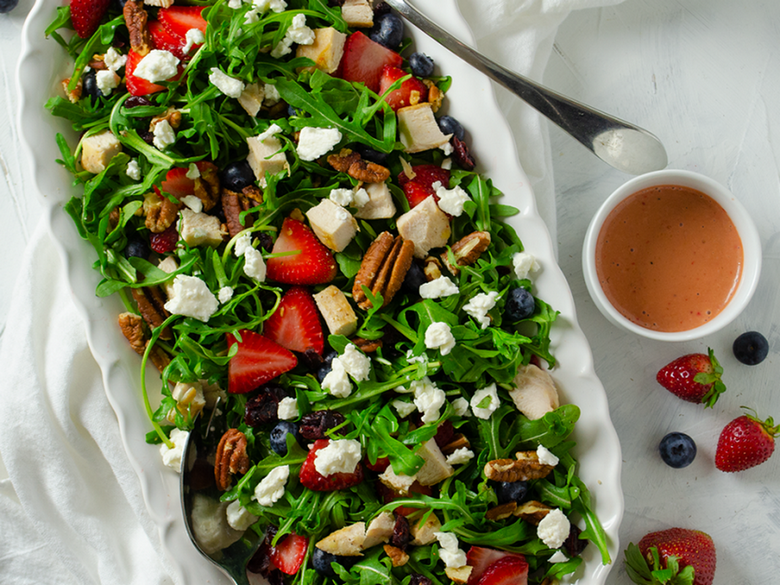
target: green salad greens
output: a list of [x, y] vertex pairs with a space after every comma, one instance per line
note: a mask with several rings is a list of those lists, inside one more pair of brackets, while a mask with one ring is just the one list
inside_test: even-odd
[[[438, 111], [451, 79], [420, 71], [409, 40], [392, 41], [403, 22], [383, 7], [356, 0], [230, 0], [150, 3], [112, 3], [90, 33], [69, 6], [60, 7], [47, 32], [73, 59], [72, 73], [46, 108], [71, 122], [79, 141], [57, 135], [64, 165], [84, 191], [65, 206], [80, 234], [96, 248], [99, 296], [119, 295], [127, 310], [118, 319], [131, 345], [142, 357], [142, 396], [152, 425], [146, 441], [159, 444], [164, 462], [179, 470], [183, 444], [190, 430], [217, 454], [196, 485], [193, 517], [200, 546], [213, 556], [254, 534], [263, 542], [249, 567], [275, 583], [435, 584], [496, 582], [508, 574], [518, 583], [550, 583], [578, 569], [585, 544], [599, 549], [602, 562], [610, 563], [605, 535], [577, 469], [571, 435], [580, 412], [576, 405], [559, 405], [553, 381], [542, 366], [554, 367], [549, 334], [558, 313], [532, 292], [532, 259], [505, 218], [517, 214], [489, 179], [477, 174], [459, 123]], [[146, 362], [153, 362], [162, 375], [161, 399], [151, 397]], [[383, 284], [370, 262], [377, 253], [391, 270]], [[401, 252], [377, 252], [379, 240], [389, 236]], [[482, 244], [475, 253], [461, 250], [472, 237]]]

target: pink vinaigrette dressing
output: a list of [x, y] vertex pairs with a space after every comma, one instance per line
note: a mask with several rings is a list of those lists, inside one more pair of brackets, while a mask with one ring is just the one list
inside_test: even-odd
[[596, 246], [596, 269], [601, 287], [612, 305], [630, 321], [647, 329], [666, 332], [686, 331], [704, 324], [720, 313], [734, 296], [742, 275], [743, 259], [742, 242], [734, 225], [723, 208], [709, 196], [694, 189], [671, 184], [642, 189], [621, 202], [607, 217], [600, 231]]

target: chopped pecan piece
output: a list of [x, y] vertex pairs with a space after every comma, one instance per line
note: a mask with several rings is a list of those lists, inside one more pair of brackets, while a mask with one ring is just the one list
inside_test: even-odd
[[507, 482], [524, 481], [538, 479], [545, 477], [553, 470], [554, 466], [543, 464], [539, 462], [538, 456], [535, 451], [517, 452], [517, 459], [501, 459], [490, 461], [485, 465], [484, 470], [486, 476], [493, 481]]
[[247, 211], [249, 207], [247, 200], [238, 193], [227, 189], [223, 187], [221, 197], [223, 210], [226, 220], [228, 231], [231, 238], [235, 236], [246, 228], [241, 221], [240, 215], [243, 211]]
[[488, 519], [493, 521], [502, 520], [511, 517], [517, 509], [517, 502], [511, 501], [492, 508], [487, 511], [485, 515]]
[[[153, 329], [161, 325], [169, 315], [168, 311], [164, 308], [165, 300], [163, 293], [156, 287], [131, 288], [132, 295], [137, 304], [139, 311], [149, 327]], [[172, 335], [170, 329], [166, 327], [160, 334], [160, 339], [171, 339]]]
[[445, 93], [440, 90], [433, 81], [424, 78], [423, 82], [428, 88], [428, 102], [430, 102], [432, 111], [436, 113], [440, 108], [445, 95]]
[[81, 99], [83, 88], [83, 84], [80, 78], [72, 91], [68, 89], [70, 82], [70, 77], [62, 81], [62, 87], [65, 94], [68, 100], [72, 103], [77, 103]]
[[360, 154], [344, 148], [338, 155], [329, 155], [327, 159], [328, 162], [336, 171], [343, 172], [356, 179], [368, 183], [382, 183], [388, 179], [390, 175], [390, 171], [385, 167], [369, 161], [363, 160]]
[[538, 501], [530, 500], [517, 507], [513, 513], [516, 516], [537, 526], [541, 520], [552, 510], [552, 508]]
[[406, 564], [409, 560], [409, 555], [405, 552], [399, 548], [388, 544], [385, 544], [383, 547], [385, 552], [390, 558], [392, 563], [394, 567], [400, 567]]
[[436, 258], [431, 256], [427, 256], [424, 261], [424, 266], [423, 270], [427, 280], [430, 282], [442, 276], [441, 269], [442, 266], [440, 261]]
[[128, 0], [125, 4], [123, 10], [123, 14], [129, 34], [131, 49], [143, 57], [149, 53], [153, 46], [150, 33], [147, 25], [148, 15], [145, 9], [143, 0]]
[[398, 291], [403, 283], [405, 276], [411, 265], [414, 251], [414, 243], [404, 239], [400, 236], [394, 237], [388, 232], [382, 232], [372, 243], [367, 250], [355, 279], [352, 292], [354, 301], [364, 310], [368, 310], [372, 305], [362, 287], [366, 286], [373, 295], [381, 294], [383, 298], [383, 306], [387, 306]]
[[180, 203], [174, 203], [164, 196], [160, 196], [153, 192], [149, 192], [144, 197], [143, 210], [145, 217], [145, 225], [152, 233], [162, 233], [172, 225], [176, 218], [179, 210], [183, 205]]
[[263, 191], [259, 188], [255, 184], [245, 186], [242, 190], [242, 194], [247, 198], [259, 203], [263, 203]]
[[466, 437], [461, 433], [456, 433], [452, 438], [446, 445], [442, 447], [442, 454], [448, 455], [461, 448], [470, 448], [470, 443]]
[[121, 212], [118, 206], [112, 209], [109, 213], [109, 222], [108, 231], [109, 233], [114, 230], [119, 223], [121, 216]]
[[200, 170], [200, 176], [195, 179], [194, 194], [203, 202], [203, 211], [206, 212], [210, 211], [220, 199], [220, 182], [216, 166], [208, 165]]
[[359, 349], [364, 353], [372, 353], [377, 351], [383, 344], [381, 339], [371, 340], [367, 340], [359, 337], [355, 337], [350, 340]]
[[455, 265], [451, 264], [449, 260], [449, 252], [445, 252], [441, 254], [441, 259], [453, 275], [457, 275], [461, 266], [468, 266], [474, 264], [491, 243], [491, 237], [489, 232], [481, 231], [475, 231], [463, 237], [450, 248], [455, 260]]
[[230, 487], [232, 480], [232, 475], [243, 474], [247, 472], [250, 466], [250, 461], [246, 452], [247, 442], [246, 435], [234, 428], [227, 430], [220, 440], [217, 448], [214, 471], [217, 488], [222, 491], [226, 491]]
[[95, 54], [91, 60], [89, 61], [88, 66], [96, 70], [107, 70], [108, 68], [104, 61], [104, 54]]
[[338, 172], [348, 173], [349, 169], [353, 163], [360, 161], [362, 157], [359, 153], [346, 149], [342, 149], [339, 154], [329, 155], [327, 159], [328, 163]]
[[178, 129], [181, 123], [182, 116], [180, 111], [171, 106], [163, 113], [150, 119], [149, 131], [153, 133], [156, 125], [163, 121], [167, 121], [173, 129]]
[[[143, 355], [149, 342], [143, 327], [143, 318], [136, 314], [127, 312], [119, 315], [118, 322], [121, 330], [123, 334], [129, 342], [134, 351], [140, 355]], [[162, 372], [171, 361], [167, 353], [159, 347], [155, 346], [150, 351], [149, 358], [158, 370]]]

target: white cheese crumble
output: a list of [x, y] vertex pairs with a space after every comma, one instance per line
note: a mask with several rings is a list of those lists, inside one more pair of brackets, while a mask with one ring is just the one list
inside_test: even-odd
[[298, 404], [296, 398], [286, 397], [279, 402], [277, 415], [280, 420], [293, 420], [298, 418], [299, 412]]
[[459, 397], [452, 402], [453, 407], [456, 414], [461, 417], [470, 416], [469, 405], [468, 401], [464, 397]]
[[249, 277], [259, 282], [265, 281], [266, 275], [266, 265], [260, 251], [250, 246], [243, 254], [245, 261], [243, 269], [245, 274]]
[[241, 232], [235, 240], [234, 247], [234, 255], [238, 258], [244, 255], [247, 250], [252, 247], [252, 235], [250, 231]]
[[480, 325], [482, 329], [487, 328], [490, 323], [490, 319], [487, 314], [495, 305], [500, 295], [495, 291], [491, 291], [487, 293], [480, 293], [474, 296], [462, 309], [475, 319]]
[[422, 299], [434, 299], [441, 298], [455, 294], [458, 294], [459, 290], [458, 286], [447, 276], [441, 276], [431, 281], [423, 284], [419, 288], [419, 293]]
[[475, 457], [475, 453], [466, 447], [461, 448], [457, 449], [447, 457], [446, 462], [451, 465], [457, 465], [464, 464], [471, 460], [471, 459]]
[[370, 197], [368, 193], [365, 189], [361, 187], [354, 193], [353, 198], [353, 207], [361, 208], [370, 202]]
[[193, 29], [189, 29], [185, 35], [185, 40], [186, 42], [183, 48], [183, 52], [185, 55], [189, 53], [195, 45], [199, 45], [205, 43], [205, 35], [200, 29], [194, 28]]
[[317, 472], [324, 477], [337, 473], [354, 473], [356, 467], [362, 458], [361, 445], [359, 441], [350, 439], [340, 439], [338, 440], [331, 440], [329, 444], [316, 452], [314, 460], [314, 466]]
[[194, 180], [202, 176], [196, 163], [191, 163], [188, 165], [188, 169], [185, 176], [189, 179]]
[[451, 170], [452, 166], [452, 159], [450, 158], [446, 158], [442, 161], [441, 166], [441, 168], [445, 170]]
[[348, 374], [354, 378], [358, 382], [368, 380], [370, 369], [370, 358], [360, 351], [353, 343], [347, 345], [343, 354], [337, 358], [341, 363]]
[[281, 97], [277, 89], [274, 84], [264, 83], [264, 103], [268, 105], [274, 105], [280, 101]]
[[391, 404], [398, 412], [401, 418], [405, 418], [415, 411], [417, 407], [414, 403], [410, 402], [403, 401], [399, 399], [396, 399], [391, 402]]
[[341, 188], [336, 189], [332, 189], [329, 195], [329, 199], [335, 203], [343, 207], [349, 206], [353, 201], [353, 192], [351, 189]]
[[276, 13], [280, 13], [287, 9], [287, 4], [285, 0], [254, 0], [253, 2], [254, 8], [261, 12], [264, 12], [270, 9], [271, 11]]
[[234, 289], [229, 286], [225, 286], [219, 289], [218, 295], [218, 299], [220, 304], [224, 304], [228, 302], [232, 299], [234, 293]]
[[419, 411], [422, 415], [421, 419], [424, 424], [436, 421], [440, 415], [440, 409], [444, 404], [446, 399], [444, 391], [440, 389], [427, 377], [422, 380], [412, 382], [411, 388], [414, 393], [414, 403]]
[[451, 332], [450, 326], [446, 323], [442, 322], [434, 322], [426, 329], [425, 336], [425, 344], [428, 349], [439, 349], [442, 355], [448, 355], [454, 347], [456, 343], [455, 339]]
[[547, 560], [551, 563], [561, 563], [566, 562], [570, 559], [560, 550], [558, 550]]
[[104, 56], [104, 62], [109, 70], [116, 72], [127, 64], [127, 56], [119, 53], [114, 47], [110, 47]]
[[168, 120], [163, 120], [154, 125], [153, 136], [154, 136], [153, 143], [159, 150], [164, 150], [176, 142], [176, 135]]
[[128, 163], [126, 169], [126, 175], [133, 180], [138, 181], [141, 179], [141, 170], [137, 160], [132, 158]]
[[176, 428], [171, 431], [169, 438], [173, 445], [170, 449], [164, 442], [160, 447], [160, 452], [164, 465], [180, 472], [182, 465], [182, 457], [189, 433]]
[[133, 71], [133, 75], [152, 83], [156, 83], [161, 81], [165, 81], [176, 75], [178, 69], [179, 59], [170, 52], [165, 50], [153, 49], [145, 56], [141, 60]]
[[427, 354], [423, 353], [419, 356], [415, 356], [413, 350], [411, 349], [407, 351], [406, 356], [407, 361], [411, 364], [414, 363], [427, 363], [428, 361]]
[[[473, 412], [476, 417], [483, 419], [489, 419], [492, 414], [500, 405], [500, 400], [497, 394], [496, 384], [492, 383], [487, 387], [476, 391], [473, 396], [470, 403]], [[487, 404], [482, 406], [483, 402]]]
[[306, 19], [304, 14], [296, 14], [287, 30], [283, 39], [275, 46], [271, 52], [271, 56], [277, 59], [291, 52], [291, 48], [293, 43], [304, 45], [310, 45], [314, 43], [315, 37], [314, 31], [306, 25]]
[[113, 90], [119, 85], [120, 79], [118, 75], [113, 70], [102, 70], [96, 72], [96, 83], [103, 96], [110, 96]]
[[466, 554], [463, 550], [459, 549], [457, 537], [453, 533], [443, 532], [434, 532], [434, 535], [438, 541], [440, 546], [439, 551], [439, 556], [448, 568], [458, 568], [466, 565]]
[[234, 10], [240, 9], [242, 7], [243, 1], [241, 0], [229, 0], [228, 3], [228, 7]]
[[196, 277], [180, 274], [175, 277], [172, 287], [173, 297], [163, 306], [171, 313], [191, 317], [206, 322], [218, 309], [219, 303], [204, 281]]
[[542, 445], [539, 445], [536, 452], [538, 457], [539, 462], [545, 465], [556, 466], [559, 462], [559, 458]]
[[451, 143], [451, 142], [448, 141], [439, 147], [442, 152], [443, 152], [445, 156], [449, 156], [454, 152], [454, 148]]
[[352, 391], [352, 385], [343, 363], [337, 358], [333, 358], [331, 365], [331, 370], [325, 377], [322, 382], [321, 387], [334, 397], [343, 398], [349, 396]]
[[267, 507], [273, 506], [282, 497], [284, 493], [285, 486], [289, 476], [289, 465], [284, 465], [273, 469], [256, 487], [254, 493], [254, 497], [260, 505]]
[[452, 190], [446, 188], [438, 181], [433, 183], [432, 187], [439, 198], [438, 205], [441, 210], [455, 217], [459, 217], [463, 212], [463, 206], [466, 201], [470, 201], [470, 196], [459, 186], [455, 186]]
[[515, 273], [518, 279], [522, 280], [528, 278], [529, 272], [534, 272], [539, 270], [540, 266], [534, 256], [527, 252], [519, 252], [514, 254], [512, 260]]
[[568, 536], [570, 531], [570, 522], [563, 512], [559, 509], [554, 509], [547, 514], [540, 522], [537, 528], [537, 535], [542, 541], [546, 545], [550, 548], [557, 549], [564, 543]]
[[254, 515], [241, 505], [239, 500], [234, 500], [226, 507], [226, 517], [229, 526], [235, 530], [240, 531], [245, 531], [258, 520], [258, 517]]
[[301, 130], [297, 147], [297, 152], [300, 159], [306, 161], [313, 161], [329, 152], [342, 139], [342, 135], [338, 129], [334, 128], [322, 128], [306, 127]]
[[198, 197], [194, 195], [188, 195], [180, 199], [185, 206], [191, 210], [196, 213], [200, 213], [203, 209], [203, 205], [202, 200]]
[[227, 75], [218, 68], [212, 67], [210, 70], [209, 79], [210, 83], [216, 87], [225, 95], [232, 98], [239, 98], [244, 90], [246, 85], [240, 80]]

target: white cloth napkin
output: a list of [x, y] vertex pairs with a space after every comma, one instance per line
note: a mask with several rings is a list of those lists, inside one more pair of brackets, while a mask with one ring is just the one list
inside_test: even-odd
[[[0, 349], [0, 370], [5, 373], [0, 389], [0, 453], [9, 477], [0, 482], [0, 582], [22, 584], [57, 583], [63, 585], [172, 583], [170, 559], [162, 558], [158, 532], [144, 504], [139, 483], [121, 445], [117, 421], [105, 396], [101, 374], [88, 348], [83, 324], [72, 303], [65, 272], [43, 222], [38, 228], [26, 252]], [[616, 3], [621, 0], [460, 0], [461, 9], [476, 34], [479, 49], [501, 64], [540, 80], [551, 51], [556, 29], [571, 10]], [[508, 92], [499, 90], [499, 101], [518, 140], [520, 159], [536, 193], [539, 210], [553, 233], [555, 224], [554, 191], [546, 121]]]

